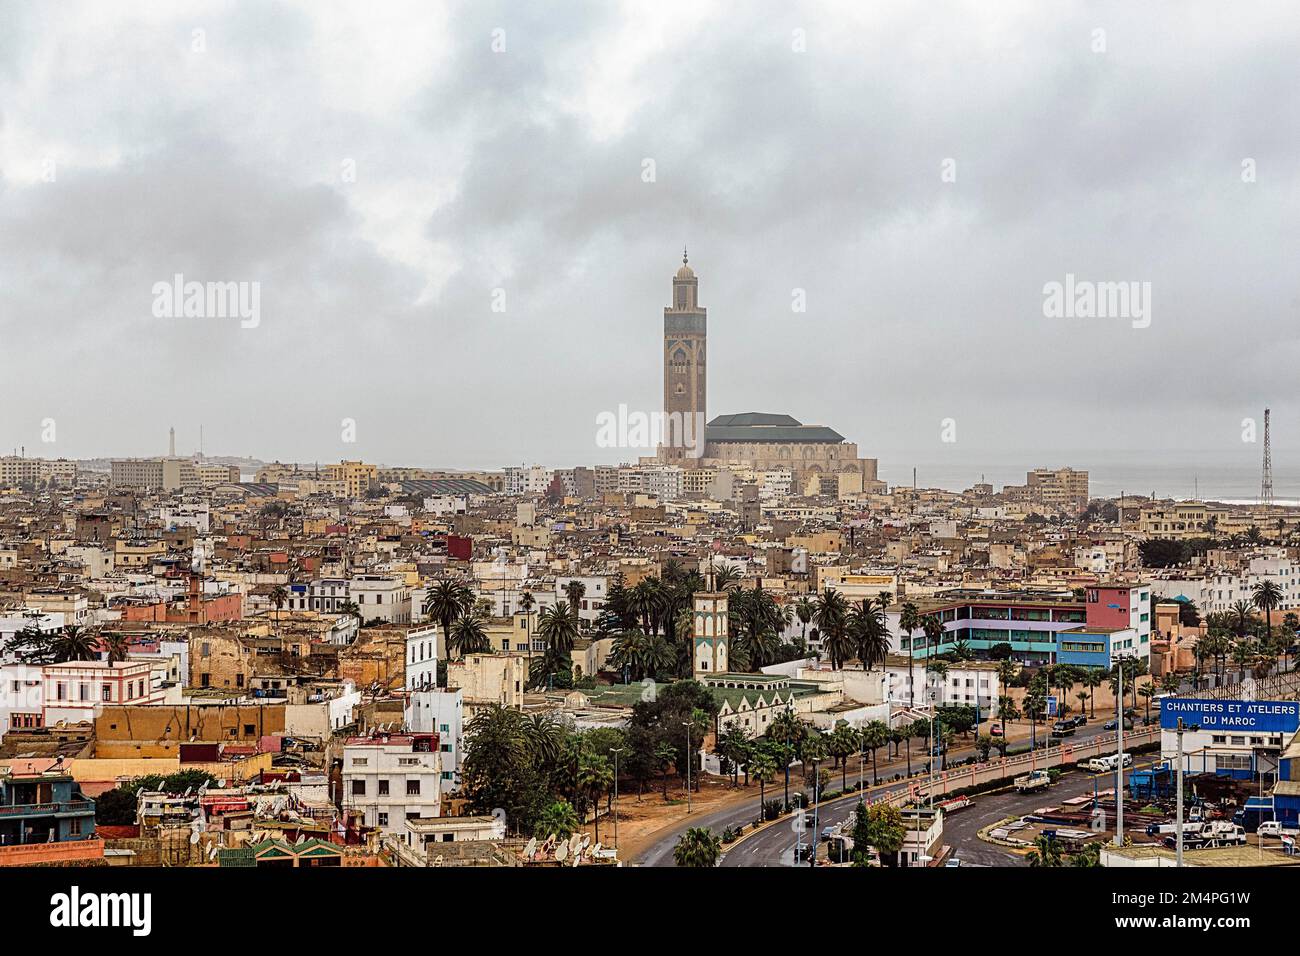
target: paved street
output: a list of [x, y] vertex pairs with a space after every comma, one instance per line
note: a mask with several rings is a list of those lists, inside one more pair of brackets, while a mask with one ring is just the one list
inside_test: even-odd
[[[672, 851], [680, 835], [688, 828], [706, 826], [718, 833], [730, 826], [752, 823], [758, 817], [759, 805], [757, 787], [751, 785], [753, 798], [724, 809], [688, 818], [674, 827], [657, 840], [632, 863], [645, 866], [673, 866]], [[783, 852], [793, 864], [793, 831], [787, 827], [772, 827], [769, 832], [752, 837], [739, 845], [733, 862], [729, 853], [724, 855], [723, 866], [759, 866], [782, 865], [781, 856]], [[1080, 741], [1108, 733], [1102, 729], [1104, 720], [1099, 718], [1080, 728], [1073, 740]], [[830, 813], [849, 813], [856, 805], [858, 797], [856, 793], [828, 805]], [[903, 760], [880, 762], [879, 772], [882, 779], [905, 770], [907, 762]], [[895, 792], [905, 787], [906, 783], [891, 783], [869, 790], [873, 797]], [[954, 765], [975, 753], [973, 746], [953, 747], [952, 758]], [[841, 775], [823, 772], [823, 786], [840, 790]], [[779, 778], [768, 789], [768, 799], [783, 797], [783, 779]], [[914, 771], [924, 767], [924, 754], [919, 761], [914, 753], [912, 763]], [[784, 838], [777, 839], [776, 831], [789, 836], [790, 846], [783, 851]], [[843, 819], [842, 815], [819, 823], [818, 828]], [[797, 777], [792, 774], [792, 792]]]

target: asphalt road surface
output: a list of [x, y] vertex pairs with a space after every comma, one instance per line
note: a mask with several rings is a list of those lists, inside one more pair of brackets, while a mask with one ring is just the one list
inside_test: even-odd
[[[758, 818], [760, 802], [756, 785], [751, 784], [753, 799], [711, 812], [691, 815], [640, 854], [633, 864], [644, 866], [674, 866], [672, 852], [680, 835], [692, 827], [708, 827], [718, 834], [728, 827], [751, 823]], [[783, 854], [789, 858], [785, 865], [793, 865], [795, 834], [791, 826], [773, 826], [766, 832], [749, 838], [735, 848], [734, 861], [730, 851], [725, 852], [721, 866], [782, 866], [783, 851], [777, 850], [788, 838], [789, 846]], [[1078, 729], [1072, 740], [1081, 741], [1109, 733], [1103, 729], [1104, 720], [1101, 716]], [[825, 807], [818, 813], [842, 811], [846, 816], [856, 807], [859, 794], [853, 793]], [[907, 761], [903, 760], [880, 763], [879, 772], [882, 778], [905, 770]], [[874, 798], [906, 788], [906, 782], [885, 784], [868, 790]], [[767, 789], [767, 800], [784, 798], [784, 778], [780, 775]], [[841, 776], [823, 767], [823, 787], [840, 790]], [[954, 747], [950, 753], [954, 765], [975, 753], [974, 746]], [[839, 822], [844, 816], [817, 822], [818, 831], [824, 826]], [[915, 753], [912, 758], [913, 770], [924, 767], [924, 753], [918, 761]], [[796, 791], [796, 776], [792, 774], [791, 790]]]

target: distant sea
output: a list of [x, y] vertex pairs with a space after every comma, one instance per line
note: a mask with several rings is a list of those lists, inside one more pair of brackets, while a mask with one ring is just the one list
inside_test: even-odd
[[[1252, 448], [1252, 460], [1222, 461], [1221, 452], [1213, 456], [1186, 452], [1042, 452], [1029, 457], [1023, 452], [1002, 456], [990, 456], [988, 460], [934, 460], [932, 449], [925, 459], [915, 461], [917, 485], [961, 491], [984, 479], [999, 489], [1006, 484], [1024, 484], [1027, 471], [1040, 467], [1071, 467], [1088, 471], [1091, 497], [1116, 497], [1125, 493], [1180, 499], [1194, 499], [1253, 504], [1259, 500], [1262, 467]], [[1280, 466], [1275, 456], [1273, 474], [1274, 504], [1300, 506], [1300, 468]], [[913, 464], [904, 457], [879, 455], [879, 477], [891, 484], [911, 485]]]

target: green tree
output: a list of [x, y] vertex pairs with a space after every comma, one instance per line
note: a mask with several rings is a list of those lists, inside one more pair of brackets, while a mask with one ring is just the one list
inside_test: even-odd
[[721, 843], [718, 837], [714, 835], [710, 829], [703, 827], [694, 827], [687, 830], [679, 839], [673, 850], [674, 863], [679, 867], [708, 868], [716, 867], [721, 851]]
[[538, 817], [534, 826], [534, 836], [543, 840], [553, 835], [559, 840], [567, 840], [579, 829], [580, 822], [573, 806], [565, 800], [557, 800], [546, 806]]

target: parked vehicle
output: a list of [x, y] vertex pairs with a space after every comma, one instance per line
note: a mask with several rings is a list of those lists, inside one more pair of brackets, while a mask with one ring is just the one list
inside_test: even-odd
[[[1093, 758], [1086, 763], [1085, 768], [1094, 772], [1113, 772], [1116, 768], [1119, 755], [1111, 754], [1105, 756]], [[1126, 752], [1123, 756], [1123, 767], [1129, 767], [1132, 763], [1132, 754]]]
[[[1111, 719], [1103, 725], [1103, 730], [1115, 730], [1118, 722], [1114, 719]], [[1126, 731], [1134, 729], [1132, 720], [1126, 717], [1124, 721], [1124, 728]]]
[[1045, 789], [1050, 785], [1050, 776], [1046, 770], [1036, 770], [1014, 779], [1014, 788], [1020, 792], [1032, 792]]
[[[1204, 824], [1200, 831], [1189, 838], [1185, 829], [1183, 842], [1185, 848], [1208, 848], [1246, 844], [1246, 834], [1242, 827], [1227, 821], [1213, 820]], [[1176, 834], [1169, 834], [1163, 841], [1166, 846], [1172, 848], [1176, 846], [1177, 840]]]
[[1001, 725], [995, 724], [990, 727], [990, 736], [1003, 736], [1003, 731]]
[[1300, 828], [1292, 826], [1285, 826], [1280, 821], [1273, 820], [1261, 822], [1256, 831], [1259, 836], [1264, 837], [1272, 837], [1279, 838], [1285, 836], [1295, 837], [1300, 836]]
[[1075, 735], [1075, 723], [1071, 720], [1063, 720], [1055, 723], [1051, 729], [1050, 737], [1054, 739], [1059, 739]]

